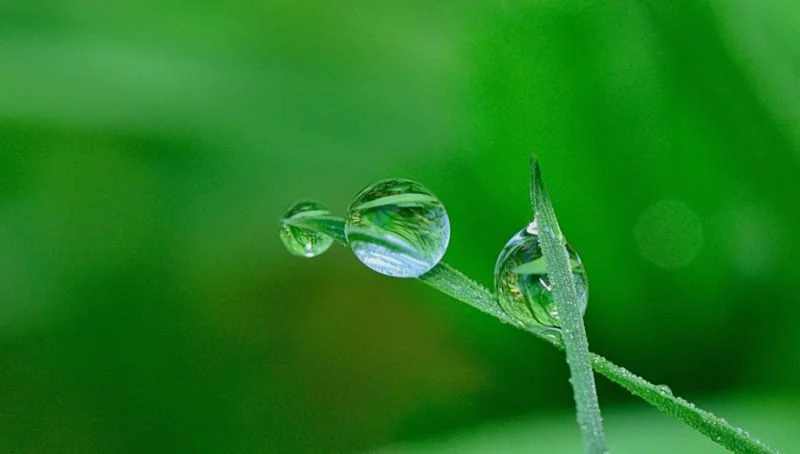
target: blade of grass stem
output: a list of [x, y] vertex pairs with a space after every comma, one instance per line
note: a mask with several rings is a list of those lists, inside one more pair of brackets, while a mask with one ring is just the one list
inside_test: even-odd
[[578, 423], [581, 432], [586, 453], [597, 454], [608, 452], [602, 425], [602, 420], [589, 353], [588, 340], [583, 320], [583, 316], [564, 238], [562, 234], [553, 208], [544, 186], [538, 161], [534, 156], [531, 162], [531, 202], [539, 232], [539, 242], [545, 260], [548, 278], [553, 287], [553, 295], [560, 323], [565, 353], [570, 372], [570, 380], [573, 390]]
[[[735, 453], [748, 454], [774, 454], [779, 452], [768, 446], [745, 431], [679, 397], [665, 391], [663, 387], [654, 384], [597, 354], [590, 353], [592, 368], [597, 372], [663, 412], [709, 438], [716, 443]], [[510, 319], [497, 303], [496, 296], [488, 289], [444, 262], [440, 262], [434, 269], [419, 278], [423, 283], [506, 323], [525, 330], [558, 349], [563, 350], [563, 342], [543, 332], [521, 326]], [[326, 216], [292, 221], [293, 225], [309, 229], [331, 236], [341, 244], [347, 246], [344, 230], [345, 220], [338, 217]]]

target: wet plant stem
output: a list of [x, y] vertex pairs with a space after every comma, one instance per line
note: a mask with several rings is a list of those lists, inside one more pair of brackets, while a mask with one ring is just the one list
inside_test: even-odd
[[578, 424], [582, 435], [585, 452], [589, 454], [600, 454], [608, 452], [602, 425], [602, 420], [589, 351], [588, 342], [581, 309], [564, 237], [561, 232], [553, 207], [544, 186], [538, 162], [534, 156], [531, 163], [531, 201], [534, 212], [534, 218], [539, 230], [539, 239], [546, 265], [548, 278], [553, 288], [553, 295], [560, 322], [564, 348], [570, 372], [570, 382], [573, 388]]
[[[598, 373], [624, 388], [666, 414], [682, 422], [732, 452], [746, 454], [771, 454], [779, 452], [768, 446], [745, 431], [679, 397], [675, 396], [665, 388], [654, 384], [597, 354], [589, 353], [592, 368]], [[417, 279], [439, 291], [496, 318], [502, 322], [524, 330], [560, 350], [564, 350], [564, 343], [542, 331], [527, 327], [523, 327], [513, 321], [498, 305], [496, 297], [492, 292], [463, 273], [441, 261], [437, 266]], [[347, 246], [344, 230], [344, 219], [332, 216], [321, 216], [289, 221], [294, 225], [331, 236], [343, 245]]]

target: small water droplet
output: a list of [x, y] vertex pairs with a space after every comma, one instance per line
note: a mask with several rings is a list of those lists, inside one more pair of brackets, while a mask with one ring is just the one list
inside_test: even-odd
[[289, 207], [281, 221], [280, 237], [287, 250], [293, 255], [311, 258], [320, 255], [329, 249], [333, 242], [333, 238], [323, 234], [294, 225], [290, 222], [307, 217], [320, 216], [327, 216], [331, 214], [322, 204], [310, 201], [300, 201]]
[[[550, 281], [548, 277], [544, 256], [540, 245], [538, 229], [535, 222], [519, 232], [508, 242], [499, 256], [495, 269], [495, 283], [500, 307], [511, 317], [529, 326], [559, 329], [560, 323]], [[581, 313], [585, 313], [588, 297], [588, 279], [583, 264], [575, 251], [567, 244], [567, 250], [579, 299]]]
[[662, 385], [657, 385], [658, 390], [663, 394], [670, 395], [670, 396], [673, 394], [671, 388], [668, 386], [664, 384], [660, 384]]
[[449, 244], [450, 234], [450, 224], [444, 205], [432, 192], [417, 182], [403, 179], [391, 179], [380, 181], [362, 190], [350, 205], [346, 217], [345, 233], [348, 243], [360, 261], [374, 271], [391, 277], [410, 278], [417, 277], [429, 271], [441, 261]]

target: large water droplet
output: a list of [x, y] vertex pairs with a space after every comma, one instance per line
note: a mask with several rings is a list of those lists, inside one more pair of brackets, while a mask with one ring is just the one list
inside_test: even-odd
[[280, 236], [283, 243], [289, 252], [294, 255], [306, 257], [314, 257], [323, 253], [329, 249], [334, 240], [329, 236], [292, 224], [292, 222], [306, 217], [323, 216], [329, 216], [330, 212], [320, 203], [309, 201], [302, 201], [290, 206], [281, 221]]
[[372, 270], [388, 276], [406, 278], [418, 277], [432, 269], [443, 257], [449, 244], [450, 226], [446, 211], [440, 200], [425, 187], [414, 181], [402, 179], [391, 179], [380, 181], [366, 188], [357, 195], [347, 211], [345, 231], [348, 243], [360, 261]]
[[[560, 323], [550, 281], [547, 275], [547, 269], [539, 238], [539, 230], [534, 222], [514, 236], [506, 245], [499, 256], [495, 269], [495, 283], [500, 306], [506, 313], [522, 325], [537, 328], [560, 328]], [[582, 262], [571, 246], [567, 245], [567, 250], [578, 294], [581, 313], [585, 312], [588, 295], [588, 279]]]

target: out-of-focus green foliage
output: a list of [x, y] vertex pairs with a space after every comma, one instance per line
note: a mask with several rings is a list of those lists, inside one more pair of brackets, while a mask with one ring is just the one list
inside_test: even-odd
[[[488, 285], [496, 256], [508, 238], [528, 221], [528, 155], [539, 154], [563, 231], [586, 263], [592, 291], [586, 321], [592, 349], [693, 400], [722, 394], [734, 398], [709, 410], [729, 411], [769, 443], [786, 427], [773, 415], [799, 415], [800, 301], [797, 292], [800, 177], [800, 7], [791, 0], [599, 4], [585, 1], [399, 2], [310, 1], [96, 3], [10, 0], [0, 4], [0, 452], [348, 452], [472, 431], [477, 424], [569, 414], [572, 404], [563, 357], [538, 341], [413, 282], [385, 278], [371, 272], [340, 247], [313, 261], [291, 257], [278, 240], [277, 219], [292, 201], [313, 197], [341, 215], [357, 190], [380, 178], [398, 176], [420, 180], [444, 201], [454, 228], [447, 260]], [[610, 446], [637, 446], [637, 424], [664, 435], [663, 442], [686, 447], [700, 438], [664, 416], [637, 419], [642, 404], [601, 379], [599, 400], [608, 413]], [[760, 395], [781, 401], [779, 411], [752, 404]], [[578, 446], [578, 432], [553, 428], [559, 436]], [[559, 424], [565, 415], [532, 426], [532, 430]], [[790, 439], [775, 438], [775, 447], [791, 451]]]

